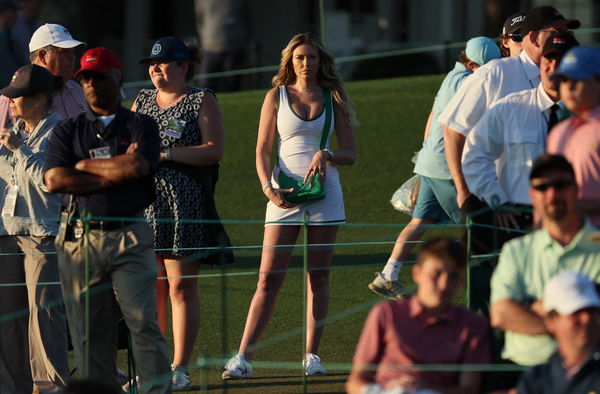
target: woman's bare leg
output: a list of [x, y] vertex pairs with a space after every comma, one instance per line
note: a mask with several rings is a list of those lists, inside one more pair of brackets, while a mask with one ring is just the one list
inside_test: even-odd
[[200, 304], [198, 290], [197, 278], [182, 278], [182, 276], [197, 275], [199, 271], [199, 263], [177, 259], [165, 259], [165, 265], [169, 284], [170, 296], [172, 311], [172, 322], [174, 345], [173, 365], [187, 365], [191, 355], [198, 332], [200, 321]]
[[307, 333], [306, 352], [317, 353], [319, 345], [324, 329], [323, 320], [327, 317], [329, 298], [329, 268], [331, 263], [338, 226], [310, 226], [308, 232], [308, 240], [309, 244], [329, 244], [325, 246], [309, 246], [309, 254], [308, 259], [309, 269], [307, 281]]
[[251, 359], [253, 351], [252, 346], [257, 343], [269, 323], [272, 316], [276, 300], [285, 278], [285, 270], [287, 269], [292, 252], [294, 246], [282, 247], [275, 247], [279, 245], [294, 245], [301, 226], [265, 226], [259, 278], [256, 290], [250, 305], [244, 331], [239, 349], [239, 354], [245, 354], [247, 359]]

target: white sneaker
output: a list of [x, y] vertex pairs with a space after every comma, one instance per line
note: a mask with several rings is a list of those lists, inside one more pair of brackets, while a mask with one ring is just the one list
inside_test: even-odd
[[391, 281], [386, 279], [378, 272], [376, 272], [376, 277], [367, 287], [374, 292], [382, 296], [392, 300], [409, 298], [411, 296], [403, 287], [400, 280]]
[[126, 392], [129, 392], [131, 388], [135, 386], [136, 387], [136, 388], [140, 386], [140, 380], [139, 376], [136, 376], [135, 379], [135, 385], [134, 384], [134, 379], [130, 379], [129, 381], [122, 386], [122, 390]]
[[310, 376], [322, 375], [326, 375], [327, 373], [324, 367], [320, 364], [320, 358], [316, 354], [310, 353], [306, 353], [305, 358], [302, 363], [305, 370], [305, 375]]
[[231, 379], [236, 379], [253, 378], [253, 372], [251, 364], [246, 360], [244, 354], [237, 354], [228, 361], [225, 366], [225, 370], [222, 374], [222, 380]]
[[128, 383], [129, 382], [129, 378], [127, 374], [123, 371], [121, 369], [117, 368], [116, 374], [117, 376], [117, 380], [119, 384], [121, 387]]
[[187, 391], [191, 390], [190, 377], [186, 371], [185, 367], [172, 364], [171, 366], [172, 374], [172, 385], [171, 390], [175, 392], [176, 391]]

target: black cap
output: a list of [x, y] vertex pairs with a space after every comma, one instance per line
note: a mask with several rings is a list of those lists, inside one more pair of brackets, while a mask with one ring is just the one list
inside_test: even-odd
[[561, 155], [551, 154], [544, 154], [537, 158], [533, 163], [529, 178], [530, 180], [542, 177], [549, 171], [561, 171], [568, 172], [574, 179], [575, 176], [573, 168], [569, 161], [565, 157]]
[[580, 45], [572, 33], [568, 31], [561, 31], [563, 32], [554, 33], [548, 37], [542, 51], [542, 56], [547, 56], [553, 54], [557, 54], [560, 59], [570, 48]]
[[154, 61], [159, 62], [182, 61], [190, 61], [191, 57], [190, 52], [186, 45], [180, 39], [173, 37], [165, 37], [158, 39], [152, 47], [150, 56], [139, 60], [139, 64], [145, 64]]
[[502, 31], [502, 35], [506, 35], [510, 34], [519, 33], [522, 25], [525, 19], [525, 14], [520, 12], [512, 14], [508, 17], [504, 23]]
[[47, 69], [37, 65], [28, 65], [20, 68], [15, 72], [9, 85], [0, 90], [0, 95], [12, 98], [27, 96], [40, 92], [47, 92], [51, 93], [55, 88], [59, 87], [62, 81], [62, 77], [53, 76]]
[[581, 25], [579, 20], [569, 19], [565, 19], [554, 7], [548, 6], [533, 7], [527, 14], [524, 22], [521, 27], [521, 33], [525, 36], [531, 31], [537, 31], [546, 28], [557, 27], [555, 28], [566, 27], [570, 29], [577, 29]]

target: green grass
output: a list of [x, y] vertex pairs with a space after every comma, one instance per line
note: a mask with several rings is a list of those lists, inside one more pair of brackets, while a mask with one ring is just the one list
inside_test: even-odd
[[[362, 126], [356, 129], [357, 159], [353, 166], [340, 168], [348, 225], [340, 228], [338, 243], [373, 242], [393, 242], [409, 217], [394, 210], [389, 203], [392, 192], [412, 174], [411, 157], [421, 146], [424, 126], [442, 76], [428, 76], [348, 83], [347, 87], [355, 103]], [[253, 221], [253, 223], [226, 222], [226, 227], [234, 246], [261, 245], [266, 201], [255, 172], [254, 152], [260, 109], [265, 92], [253, 91], [220, 95], [219, 99], [225, 121], [226, 137], [226, 151], [221, 166], [216, 198], [220, 217], [225, 220]], [[309, 378], [308, 392], [343, 392], [349, 364], [365, 318], [371, 306], [381, 299], [370, 292], [366, 286], [388, 257], [392, 245], [341, 245], [336, 248], [331, 275], [330, 322], [326, 327], [319, 353], [330, 373], [327, 377]], [[192, 372], [194, 391], [230, 392], [296, 393], [302, 391], [301, 359], [303, 354], [302, 339], [298, 332], [302, 325], [302, 273], [290, 271], [280, 295], [274, 316], [254, 356], [256, 362], [267, 362], [266, 369], [255, 363], [255, 379], [224, 384], [220, 378], [222, 363]], [[227, 357], [238, 348], [250, 300], [255, 289], [260, 256], [260, 249], [236, 250], [236, 262], [222, 269], [227, 277], [204, 277], [199, 280], [201, 299], [201, 327], [192, 359], [203, 357], [212, 360]], [[302, 260], [298, 249], [290, 268], [301, 268]], [[203, 269], [200, 274], [220, 274], [220, 269]]]

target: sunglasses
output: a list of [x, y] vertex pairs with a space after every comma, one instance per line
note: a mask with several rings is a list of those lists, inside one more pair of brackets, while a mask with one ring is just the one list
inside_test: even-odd
[[573, 185], [575, 180], [569, 179], [559, 179], [553, 181], [531, 185], [532, 188], [538, 191], [545, 192], [551, 187], [557, 190], [563, 190]]
[[87, 71], [79, 74], [77, 78], [80, 82], [86, 82], [91, 80], [95, 80], [97, 82], [104, 82], [111, 79], [116, 77], [118, 75], [117, 74], [113, 72], [101, 73]]
[[515, 42], [522, 42], [523, 38], [523, 35], [519, 33], [516, 33], [512, 34], [508, 34], [507, 37]]

